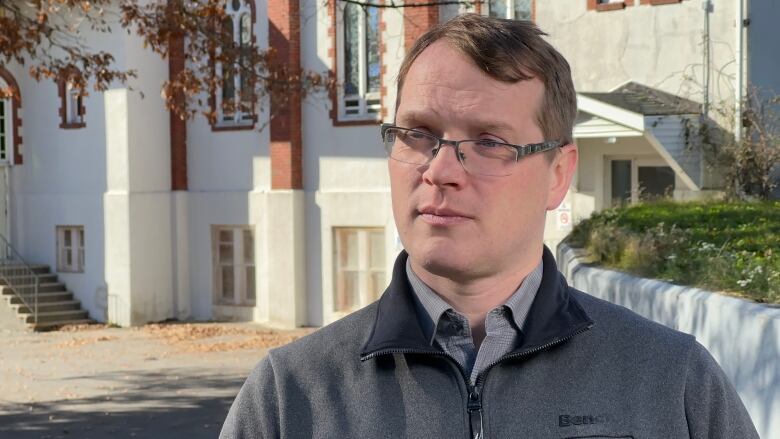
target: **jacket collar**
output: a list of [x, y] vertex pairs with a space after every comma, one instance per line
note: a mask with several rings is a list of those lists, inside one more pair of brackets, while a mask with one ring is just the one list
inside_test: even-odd
[[[441, 353], [436, 347], [432, 347], [426, 339], [418, 317], [413, 297], [413, 293], [405, 271], [405, 266], [408, 254], [403, 250], [396, 260], [390, 285], [379, 300], [374, 324], [368, 339], [361, 350], [361, 359], [365, 360], [382, 354], [402, 352]], [[592, 321], [569, 291], [568, 285], [562, 275], [558, 272], [556, 263], [549, 249], [545, 246], [543, 254], [543, 271], [541, 284], [525, 322], [521, 345], [509, 354], [539, 349], [567, 338], [592, 326]]]

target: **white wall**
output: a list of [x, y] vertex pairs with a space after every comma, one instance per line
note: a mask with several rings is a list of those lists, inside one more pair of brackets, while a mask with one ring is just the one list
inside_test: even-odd
[[[105, 319], [104, 234], [104, 213], [102, 196], [106, 189], [105, 125], [103, 95], [93, 90], [83, 99], [86, 127], [79, 129], [61, 129], [59, 111], [61, 104], [56, 83], [52, 80], [34, 81], [24, 68], [9, 66], [21, 90], [22, 98], [22, 110], [23, 164], [12, 167], [10, 186], [10, 200], [11, 242], [29, 262], [48, 264], [56, 272], [56, 239], [55, 226], [60, 225], [83, 225], [85, 232], [85, 265], [83, 273], [59, 273], [60, 279], [82, 304], [92, 318]], [[92, 49], [109, 51], [117, 58], [118, 68], [125, 67], [122, 45], [122, 34], [101, 34], [97, 36], [84, 29]]]
[[[586, 2], [578, 0], [558, 0], [545, 2], [536, 1], [536, 20], [540, 27], [550, 34], [550, 41], [564, 55], [571, 65], [576, 89], [580, 91], [608, 91], [630, 80], [701, 102], [703, 73], [702, 40], [704, 17], [703, 0], [689, 0], [669, 5], [638, 5], [615, 11], [586, 11]], [[714, 9], [710, 16], [712, 59], [710, 69], [712, 81], [712, 103], [724, 100], [733, 102], [734, 87], [731, 79], [734, 74], [734, 34], [735, 1], [713, 1]]]

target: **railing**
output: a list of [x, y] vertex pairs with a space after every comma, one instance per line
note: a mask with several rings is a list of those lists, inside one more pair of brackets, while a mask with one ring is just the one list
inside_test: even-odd
[[2, 288], [9, 288], [12, 293], [17, 297], [28, 310], [32, 312], [34, 324], [38, 324], [38, 297], [40, 281], [38, 275], [34, 272], [32, 268], [19, 254], [11, 245], [1, 233], [0, 236], [0, 278], [5, 284]]

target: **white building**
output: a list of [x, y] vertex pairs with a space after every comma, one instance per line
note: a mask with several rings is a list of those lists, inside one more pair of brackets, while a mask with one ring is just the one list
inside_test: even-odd
[[[0, 87], [11, 86], [18, 97], [0, 101], [1, 204], [0, 231], [26, 260], [50, 265], [93, 319], [127, 326], [168, 319], [240, 319], [290, 326], [326, 324], [374, 300], [383, 290], [399, 247], [391, 212], [386, 161], [379, 141], [378, 122], [392, 120], [396, 73], [406, 48], [431, 25], [465, 10], [457, 5], [407, 8], [366, 8], [336, 0], [276, 0], [262, 1], [232, 0], [225, 5], [233, 18], [235, 40], [254, 38], [260, 47], [274, 46], [291, 65], [314, 71], [333, 70], [345, 86], [335, 97], [311, 96], [259, 131], [265, 114], [252, 115], [251, 103], [243, 113], [220, 114], [214, 126], [201, 117], [185, 123], [169, 116], [158, 96], [161, 82], [180, 68], [180, 60], [164, 61], [143, 47], [138, 38], [120, 31], [89, 39], [94, 48], [109, 50], [122, 68], [137, 68], [140, 77], [132, 85], [148, 97], [122, 87], [81, 97], [71, 92], [66, 81], [36, 83], [17, 65], [0, 66]], [[585, 0], [495, 0], [475, 7], [476, 12], [514, 18], [534, 18], [572, 63], [582, 111], [575, 132], [582, 153], [578, 178], [563, 208], [549, 215], [547, 242], [554, 245], [569, 229], [572, 220], [611, 205], [617, 195], [626, 201], [637, 201], [640, 185], [688, 199], [717, 186], [697, 155], [684, 149], [680, 120], [699, 116], [703, 94], [694, 86], [683, 86], [684, 71], [702, 72], [702, 27], [708, 22], [711, 44], [707, 70], [711, 76], [709, 99], [732, 98], [749, 83], [777, 88], [779, 57], [766, 55], [777, 44], [752, 35], [770, 35], [771, 17], [779, 17], [777, 3], [770, 0], [720, 2], [705, 16], [704, 0], [628, 0], [624, 2]], [[241, 79], [237, 77], [212, 99], [232, 99], [241, 104]], [[641, 99], [650, 89], [655, 100]]]

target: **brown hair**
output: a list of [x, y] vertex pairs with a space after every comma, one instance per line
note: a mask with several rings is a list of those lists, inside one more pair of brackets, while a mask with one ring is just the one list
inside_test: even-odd
[[573, 142], [573, 127], [577, 112], [576, 97], [569, 65], [562, 55], [541, 37], [547, 35], [530, 21], [503, 19], [471, 14], [463, 14], [434, 27], [421, 36], [407, 52], [399, 69], [396, 109], [400, 106], [401, 92], [405, 78], [413, 62], [425, 49], [438, 40], [444, 39], [454, 48], [468, 57], [485, 73], [496, 80], [512, 83], [537, 77], [541, 80], [545, 88], [543, 101], [537, 113], [537, 123], [547, 140], [558, 140], [567, 144]]

